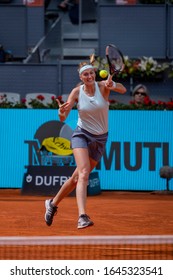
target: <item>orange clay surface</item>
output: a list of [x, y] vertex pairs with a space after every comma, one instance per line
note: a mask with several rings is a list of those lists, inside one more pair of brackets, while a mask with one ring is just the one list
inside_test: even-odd
[[168, 193], [160, 192], [115, 192], [103, 192], [99, 195], [95, 196], [89, 196], [87, 200], [87, 213], [94, 222], [94, 226], [78, 230], [77, 225], [78, 215], [75, 197], [66, 197], [59, 206], [57, 215], [55, 217], [52, 226], [48, 227], [45, 223], [44, 218], [45, 209], [44, 204], [44, 200], [51, 197], [39, 196], [29, 196], [21, 195], [20, 189], [0, 189], [0, 236], [71, 236], [76, 235], [80, 236], [85, 235], [173, 235], [173, 195]]

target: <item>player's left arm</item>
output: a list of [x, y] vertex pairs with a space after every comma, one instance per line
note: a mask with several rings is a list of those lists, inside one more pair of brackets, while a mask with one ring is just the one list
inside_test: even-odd
[[108, 81], [107, 80], [99, 82], [100, 92], [101, 90], [102, 95], [106, 98], [108, 98], [110, 94], [110, 91], [119, 92], [117, 93], [123, 94], [128, 90], [122, 85], [124, 84], [113, 82], [115, 81]]

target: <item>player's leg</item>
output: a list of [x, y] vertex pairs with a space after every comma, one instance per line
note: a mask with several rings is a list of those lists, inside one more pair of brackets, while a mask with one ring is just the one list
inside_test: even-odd
[[78, 177], [78, 173], [77, 168], [76, 168], [72, 175], [62, 186], [58, 192], [53, 199], [46, 200], [45, 203], [46, 210], [45, 217], [46, 224], [49, 226], [52, 224], [54, 215], [57, 213], [57, 209], [58, 209], [57, 205], [61, 202], [61, 200], [73, 191], [76, 187]]
[[57, 206], [61, 201], [61, 200], [75, 189], [77, 185], [78, 180], [79, 182], [79, 187], [77, 191], [77, 196], [79, 199], [77, 198], [77, 202], [79, 205], [78, 209], [79, 209], [80, 216], [84, 212], [86, 201], [87, 187], [89, 174], [93, 168], [97, 165], [97, 162], [89, 158], [89, 155], [86, 141], [84, 139], [86, 138], [75, 137], [75, 141], [77, 141], [77, 143], [73, 142], [75, 143], [77, 147], [79, 144], [84, 147], [82, 148], [74, 148], [73, 151], [75, 159], [77, 166], [77, 168], [72, 175], [63, 185], [57, 194], [53, 199], [46, 200], [45, 205], [46, 209], [45, 218], [46, 224], [50, 226], [52, 223], [54, 215], [57, 213]]
[[52, 201], [52, 203], [55, 207], [56, 206], [60, 203], [63, 198], [67, 196], [76, 188], [78, 177], [78, 173], [77, 168], [76, 168], [71, 177], [67, 180], [65, 182], [61, 187], [59, 191], [55, 196]]
[[87, 188], [89, 180], [89, 175], [91, 171], [97, 164], [97, 162], [90, 158], [89, 159], [88, 149], [82, 148], [77, 148], [73, 150], [73, 151], [75, 158], [76, 163], [78, 167], [78, 179], [76, 189], [76, 197], [78, 209], [79, 216], [78, 223], [78, 228], [83, 228], [88, 226], [93, 225], [93, 223], [90, 219], [88, 215], [86, 213], [86, 206], [87, 192]]

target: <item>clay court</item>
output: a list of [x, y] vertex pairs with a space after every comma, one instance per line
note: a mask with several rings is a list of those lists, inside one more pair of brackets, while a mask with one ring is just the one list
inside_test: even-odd
[[[77, 227], [77, 222], [78, 216], [75, 197], [68, 197], [63, 200], [59, 207], [57, 216], [55, 216], [54, 221], [51, 227], [49, 227], [45, 224], [44, 217], [45, 209], [44, 202], [47, 197], [43, 196], [29, 196], [21, 195], [20, 189], [4, 189], [0, 191], [1, 202], [0, 205], [0, 215], [1, 225], [0, 236], [16, 236], [20, 237], [31, 236], [101, 236], [126, 235], [124, 236], [134, 235], [173, 235], [173, 197], [172, 193], [160, 192], [135, 192], [103, 191], [100, 195], [88, 197], [87, 206], [87, 212], [94, 222], [94, 226], [78, 230]], [[173, 259], [173, 255], [171, 253], [170, 259]]]

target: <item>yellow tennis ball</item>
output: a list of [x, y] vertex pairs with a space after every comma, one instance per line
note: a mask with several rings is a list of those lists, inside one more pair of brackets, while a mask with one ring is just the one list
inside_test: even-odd
[[101, 78], [106, 78], [108, 76], [108, 72], [105, 70], [100, 70], [99, 74]]

